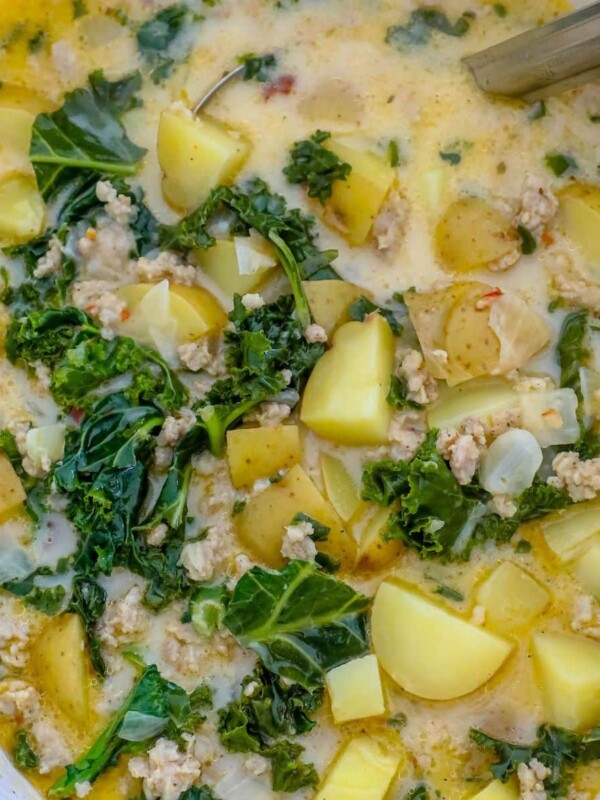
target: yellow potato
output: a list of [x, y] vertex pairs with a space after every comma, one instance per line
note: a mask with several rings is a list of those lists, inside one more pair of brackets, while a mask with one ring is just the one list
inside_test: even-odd
[[400, 770], [408, 770], [406, 754], [399, 743], [380, 740], [368, 735], [361, 735], [351, 740], [339, 751], [314, 800], [383, 800], [394, 778]]
[[397, 540], [386, 541], [381, 537], [385, 530], [390, 513], [390, 509], [382, 508], [377, 506], [364, 504], [364, 510], [358, 514], [351, 522], [352, 533], [357, 545], [357, 568], [373, 571], [377, 571], [389, 566], [392, 562], [400, 556], [403, 550], [403, 544]]
[[452, 387], [441, 386], [438, 400], [429, 406], [427, 410], [427, 419], [429, 428], [458, 428], [461, 422], [468, 417], [475, 417], [485, 423], [489, 423], [493, 416], [519, 406], [519, 395], [506, 379], [499, 377], [486, 377], [474, 379]]
[[340, 559], [344, 565], [349, 566], [354, 562], [354, 544], [343, 528], [343, 523], [330, 505], [324, 499], [300, 465], [296, 465], [278, 482], [273, 484], [249, 500], [244, 508], [235, 518], [240, 540], [270, 567], [282, 567], [284, 560], [281, 555], [281, 546], [285, 528], [297, 514], [302, 513], [331, 528], [327, 542], [318, 542], [318, 549]]
[[232, 483], [237, 488], [248, 485], [261, 478], [275, 476], [279, 470], [288, 469], [298, 463], [301, 458], [301, 447], [298, 428], [296, 425], [281, 425], [273, 427], [240, 428], [227, 432], [227, 457]]
[[0, 105], [0, 169], [3, 173], [8, 170], [31, 171], [29, 152], [32, 126], [35, 118], [31, 112], [20, 108], [4, 107]]
[[491, 573], [476, 591], [477, 603], [485, 607], [487, 624], [503, 633], [509, 633], [514, 630], [527, 626], [543, 611], [550, 601], [550, 595], [536, 580], [511, 562], [504, 562]]
[[518, 246], [518, 239], [509, 218], [480, 198], [470, 197], [457, 200], [449, 207], [437, 225], [435, 237], [438, 256], [443, 266], [453, 272], [469, 272], [482, 269], [513, 252]]
[[552, 552], [563, 562], [568, 562], [576, 558], [585, 547], [588, 542], [600, 532], [600, 501], [594, 500], [588, 502], [578, 503], [544, 518], [540, 524], [546, 543]]
[[333, 336], [331, 349], [317, 362], [305, 389], [301, 411], [301, 421], [321, 437], [347, 445], [378, 445], [387, 441], [391, 410], [386, 398], [389, 390], [390, 378], [393, 367], [395, 346], [394, 337], [388, 324], [379, 314], [363, 322], [349, 322], [342, 326]]
[[382, 668], [407, 692], [427, 700], [451, 700], [470, 693], [482, 686], [500, 669], [512, 650], [510, 642], [465, 620], [442, 606], [419, 594], [407, 586], [385, 581], [378, 589], [372, 610], [371, 633], [374, 651]]
[[20, 480], [8, 458], [2, 453], [0, 453], [0, 517], [3, 518], [12, 514], [19, 508], [26, 498], [26, 494]]
[[596, 266], [600, 260], [600, 243], [598, 235], [600, 228], [600, 187], [591, 184], [573, 183], [559, 193], [559, 211], [557, 219], [558, 226], [564, 235], [579, 247], [586, 259]]
[[600, 601], [600, 537], [596, 537], [590, 548], [572, 564], [572, 572], [585, 590]]
[[110, 768], [100, 776], [94, 783], [90, 792], [86, 796], [87, 800], [123, 800], [124, 797], [136, 797], [141, 794], [142, 786], [141, 780], [133, 778], [130, 774], [127, 766], [128, 758], [122, 756], [116, 766]]
[[34, 177], [26, 174], [13, 173], [6, 176], [0, 181], [0, 244], [7, 245], [25, 242], [40, 234], [43, 230], [45, 219], [45, 205], [39, 191]]
[[342, 324], [351, 320], [348, 310], [350, 305], [363, 295], [370, 297], [370, 293], [349, 282], [336, 280], [321, 280], [319, 281], [304, 281], [303, 286], [315, 323], [321, 325], [329, 336]]
[[85, 633], [79, 616], [71, 614], [64, 615], [50, 619], [34, 643], [31, 656], [33, 667], [38, 677], [38, 684], [43, 687], [45, 696], [49, 699], [55, 708], [71, 722], [83, 725], [89, 720], [89, 671], [85, 647]]
[[515, 781], [512, 779], [504, 783], [499, 780], [494, 780], [483, 789], [473, 796], [470, 800], [519, 800], [520, 794]]
[[169, 288], [172, 313], [176, 318], [182, 332], [182, 339], [184, 336], [183, 331], [186, 325], [190, 326], [190, 331], [185, 338], [195, 339], [191, 329], [197, 324], [193, 318], [193, 313], [188, 316], [186, 303], [203, 322], [206, 327], [206, 332], [212, 332], [223, 328], [227, 322], [227, 316], [214, 296], [206, 289], [200, 286], [187, 286], [179, 284], [171, 284]]
[[381, 715], [385, 713], [385, 705], [382, 686], [377, 658], [373, 653], [359, 658], [355, 659], [329, 671], [326, 676], [326, 684], [331, 704], [331, 709], [335, 724], [340, 724], [352, 720]]
[[219, 123], [206, 117], [192, 117], [166, 108], [162, 113], [159, 122], [157, 146], [159, 163], [164, 174], [163, 183], [163, 192], [167, 200], [175, 206], [190, 211], [196, 208], [206, 199], [212, 188], [232, 180], [247, 158], [250, 146], [243, 138], [227, 130]]
[[331, 197], [325, 202], [325, 213], [326, 221], [342, 233], [352, 246], [359, 246], [365, 244], [371, 231], [374, 221], [381, 209], [396, 177], [396, 172], [388, 163], [386, 159], [367, 151], [357, 149], [347, 140], [328, 139], [323, 145], [333, 152], [343, 161], [351, 165], [352, 171], [346, 181], [337, 180], [333, 183]]
[[542, 679], [547, 705], [547, 720], [556, 725], [575, 730], [586, 730], [600, 723], [600, 642], [566, 633], [536, 633], [533, 638], [533, 654]]
[[255, 271], [248, 274], [240, 274], [239, 243], [236, 247], [237, 239], [219, 239], [211, 248], [194, 250], [194, 258], [205, 274], [216, 283], [226, 296], [232, 298], [234, 294], [242, 295], [255, 291], [272, 269], [274, 262], [269, 253], [261, 254], [264, 266], [260, 266]]
[[490, 313], [489, 308], [478, 309], [477, 305], [492, 288], [479, 284], [467, 292], [458, 300], [449, 312], [446, 328], [446, 350], [448, 354], [447, 380], [450, 386], [469, 379], [483, 375], [490, 375], [498, 365], [500, 358], [500, 341], [489, 325]]
[[326, 453], [321, 453], [320, 460], [321, 470], [327, 496], [332, 505], [344, 522], [348, 522], [364, 504], [361, 499], [358, 488], [342, 462], [338, 459]]

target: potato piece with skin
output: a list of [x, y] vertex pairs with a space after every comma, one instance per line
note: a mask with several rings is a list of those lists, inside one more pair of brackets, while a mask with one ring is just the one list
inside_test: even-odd
[[350, 321], [349, 307], [362, 296], [371, 297], [370, 293], [350, 282], [337, 280], [316, 280], [312, 281], [303, 281], [302, 285], [306, 294], [314, 322], [324, 328], [329, 337], [340, 325]]
[[254, 272], [247, 274], [241, 274], [238, 248], [234, 239], [220, 239], [211, 247], [207, 249], [196, 249], [193, 253], [196, 262], [202, 270], [219, 288], [228, 298], [232, 298], [236, 293], [242, 295], [255, 291], [270, 273], [272, 269], [271, 259], [265, 256], [264, 262], [266, 266], [260, 267]]
[[482, 269], [513, 253], [518, 247], [518, 238], [509, 218], [481, 198], [475, 197], [461, 198], [450, 205], [437, 225], [435, 237], [438, 256], [443, 266], [453, 272], [469, 272]]
[[373, 653], [346, 663], [328, 672], [325, 680], [331, 703], [331, 709], [335, 724], [339, 725], [347, 721], [382, 715], [385, 711], [385, 705], [381, 680], [377, 658]]
[[553, 724], [573, 730], [586, 730], [600, 723], [600, 642], [581, 636], [561, 633], [540, 633], [533, 635], [532, 644], [535, 661], [541, 676], [547, 705], [548, 721]]
[[231, 181], [243, 164], [249, 152], [249, 146], [243, 137], [235, 135], [218, 122], [204, 116], [196, 117], [169, 108], [162, 112], [159, 123], [157, 148], [159, 164], [164, 174], [163, 183], [163, 192], [167, 200], [178, 208], [190, 211], [201, 205], [215, 186]]
[[487, 786], [472, 797], [471, 800], [519, 800], [520, 794], [514, 779], [510, 779], [505, 783], [499, 780], [494, 780]]
[[513, 388], [508, 381], [500, 377], [485, 377], [474, 379], [452, 387], [441, 386], [438, 399], [427, 408], [427, 419], [429, 428], [458, 428], [463, 420], [469, 417], [475, 417], [485, 423], [489, 423], [493, 416], [519, 406], [520, 396]]
[[345, 466], [340, 460], [326, 453], [321, 453], [320, 460], [321, 470], [327, 496], [332, 505], [344, 522], [348, 522], [364, 505], [362, 501], [357, 487]]
[[248, 428], [238, 428], [227, 433], [227, 457], [232, 483], [236, 489], [248, 485], [261, 478], [274, 476], [279, 470], [288, 469], [300, 462], [302, 454], [298, 427], [294, 425], [281, 425], [272, 427]]
[[387, 567], [403, 553], [403, 544], [397, 540], [383, 540], [382, 535], [385, 530], [390, 513], [390, 509], [382, 508], [371, 505], [365, 505], [364, 509], [356, 515], [350, 523], [353, 536], [357, 543], [357, 559], [356, 564], [357, 568], [372, 571], [377, 571]]
[[600, 601], [600, 537], [596, 537], [596, 539], [588, 550], [573, 563], [571, 568], [573, 573], [584, 589]]
[[500, 341], [489, 325], [490, 311], [488, 307], [479, 308], [480, 302], [492, 289], [480, 283], [463, 294], [462, 298], [458, 299], [449, 312], [446, 328], [446, 350], [448, 354], [447, 380], [449, 385], [454, 385], [469, 379], [483, 375], [490, 375], [498, 365], [500, 357]]
[[405, 585], [385, 581], [378, 589], [373, 606], [371, 621], [371, 632], [374, 650], [381, 666], [404, 690], [420, 698], [431, 700], [451, 700], [470, 693], [482, 686], [497, 672], [511, 653], [512, 644], [502, 638], [471, 623], [418, 593]]
[[313, 800], [383, 800], [394, 778], [398, 773], [408, 769], [407, 755], [399, 742], [385, 740], [366, 735], [362, 735], [350, 740], [336, 755], [334, 762]]
[[576, 504], [546, 517], [540, 523], [546, 543], [552, 552], [563, 562], [569, 562], [576, 558], [586, 547], [588, 542], [600, 532], [600, 501], [595, 500]]
[[324, 499], [301, 466], [296, 465], [278, 482], [250, 498], [241, 512], [234, 519], [240, 539], [245, 545], [270, 567], [280, 567], [285, 563], [280, 553], [285, 529], [297, 514], [303, 513], [330, 528], [328, 539], [317, 544], [319, 550], [341, 560], [343, 565], [350, 566], [354, 563], [355, 551], [354, 543], [347, 534], [340, 519], [331, 506]]
[[25, 172], [31, 170], [29, 154], [32, 127], [35, 118], [33, 114], [27, 110], [0, 106], [0, 171], [4, 172], [7, 168], [11, 170], [19, 169]]
[[49, 621], [33, 644], [31, 656], [33, 668], [38, 676], [39, 683], [44, 689], [45, 695], [57, 710], [68, 720], [77, 724], [84, 725], [89, 721], [89, 670], [85, 646], [85, 634], [80, 617], [74, 614], [65, 614], [54, 618]]
[[375, 445], [387, 442], [391, 411], [386, 399], [389, 389], [394, 360], [395, 340], [388, 323], [377, 313], [362, 322], [351, 322], [344, 325], [334, 334], [331, 347], [317, 363], [305, 388], [301, 411], [301, 421], [322, 438], [348, 445]]
[[590, 264], [597, 267], [600, 260], [600, 240], [598, 234], [600, 227], [600, 187], [589, 184], [573, 183], [558, 193], [559, 205], [557, 224], [562, 233], [578, 247]]
[[26, 494], [21, 481], [8, 458], [2, 453], [0, 453], [0, 518], [5, 518], [17, 511], [26, 498]]
[[345, 237], [352, 246], [361, 246], [367, 241], [375, 219], [381, 210], [396, 178], [396, 172], [385, 159], [371, 152], [359, 149], [351, 140], [330, 138], [323, 145], [352, 167], [349, 177], [346, 181], [337, 180], [333, 182], [331, 197], [325, 202], [325, 219]]
[[504, 562], [491, 573], [479, 587], [476, 594], [477, 603], [483, 606], [486, 612], [486, 623], [503, 634], [528, 626], [545, 609], [550, 600], [550, 595], [536, 580], [511, 562]]
[[27, 174], [16, 173], [5, 176], [0, 182], [0, 244], [7, 245], [25, 242], [40, 234], [43, 229], [45, 218], [45, 205], [36, 185], [35, 178]]

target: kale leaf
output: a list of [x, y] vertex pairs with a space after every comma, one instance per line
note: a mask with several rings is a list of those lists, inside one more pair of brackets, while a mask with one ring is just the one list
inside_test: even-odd
[[212, 789], [206, 785], [199, 787], [192, 787], [185, 791], [179, 796], [178, 800], [218, 800]]
[[330, 138], [331, 134], [326, 131], [317, 130], [309, 139], [296, 142], [290, 153], [290, 164], [282, 170], [291, 184], [306, 184], [309, 197], [318, 198], [322, 204], [331, 196], [333, 182], [337, 180], [347, 181], [351, 171], [351, 165], [339, 158], [335, 153], [324, 146], [323, 142]]
[[257, 752], [272, 761], [272, 786], [275, 791], [293, 792], [303, 787], [316, 785], [318, 778], [313, 766], [298, 760], [304, 748], [283, 738], [308, 732], [317, 723], [309, 716], [319, 708], [323, 700], [323, 690], [308, 691], [296, 683], [289, 686], [268, 670], [259, 666], [255, 672], [243, 678], [241, 696], [219, 711], [219, 731], [222, 742], [230, 752]]
[[[139, 51], [151, 70], [150, 74], [154, 83], [158, 83], [169, 77], [176, 63], [175, 52], [182, 52], [177, 40], [184, 29], [189, 10], [185, 4], [173, 4], [161, 10], [153, 17], [142, 24], [136, 34]], [[177, 60], [181, 60], [186, 57], [180, 54]]]
[[248, 53], [238, 57], [239, 63], [244, 65], [244, 70], [242, 76], [244, 81], [255, 80], [259, 82], [266, 82], [271, 79], [273, 70], [277, 67], [277, 60], [274, 54], [256, 55], [252, 53]]
[[67, 594], [65, 589], [61, 584], [46, 587], [40, 586], [36, 581], [38, 577], [52, 576], [56, 573], [50, 568], [43, 565], [24, 578], [4, 582], [0, 587], [20, 598], [23, 603], [49, 616], [53, 616], [63, 611], [65, 607]]
[[77, 89], [66, 95], [63, 106], [54, 112], [38, 114], [33, 125], [30, 155], [40, 191], [46, 201], [53, 200], [64, 187], [81, 177], [81, 171], [112, 175], [133, 175], [146, 150], [136, 145], [129, 139], [121, 122], [121, 115], [138, 104], [136, 94], [141, 87], [140, 73], [134, 73], [118, 81], [112, 83], [105, 80], [101, 71], [89, 76], [89, 87]]
[[412, 11], [408, 23], [404, 25], [398, 25], [388, 28], [385, 41], [398, 49], [402, 51], [413, 45], [424, 45], [428, 43], [433, 32], [439, 32], [449, 36], [458, 37], [464, 36], [470, 30], [470, 17], [466, 14], [461, 15], [453, 24], [442, 10], [435, 7], [421, 7]]
[[202, 586], [195, 589], [190, 598], [188, 610], [184, 620], [190, 622], [195, 630], [202, 636], [211, 637], [217, 630], [222, 628], [224, 618], [231, 595], [225, 584], [219, 584], [212, 586]]
[[254, 229], [275, 246], [281, 264], [291, 285], [296, 305], [296, 314], [303, 330], [311, 323], [310, 309], [302, 286], [302, 279], [331, 277], [330, 263], [337, 255], [337, 251], [319, 251], [314, 242], [313, 228], [315, 223], [313, 218], [296, 209], [289, 210], [284, 197], [271, 193], [265, 181], [255, 179], [241, 187], [219, 186], [212, 191], [205, 203], [175, 226], [162, 226], [160, 230], [160, 240], [162, 248], [186, 252], [195, 248], [207, 248], [214, 245], [215, 240], [210, 231], [210, 224], [220, 210], [224, 208], [234, 212], [235, 219], [230, 227], [238, 233]]
[[520, 763], [528, 764], [534, 757], [552, 771], [544, 781], [544, 789], [550, 798], [559, 798], [565, 796], [572, 781], [573, 774], [577, 765], [600, 757], [600, 728], [594, 728], [587, 735], [545, 724], [538, 729], [536, 741], [527, 745], [517, 744], [492, 737], [480, 730], [471, 729], [470, 735], [472, 740], [481, 747], [492, 752], [499, 760], [490, 767], [492, 774], [495, 778], [504, 782], [517, 770]]
[[386, 319], [395, 336], [400, 336], [403, 330], [403, 326], [399, 319], [399, 310], [378, 306], [365, 296], [362, 296], [352, 304], [349, 309], [349, 313], [351, 318], [358, 321], [363, 321], [366, 316], [374, 312], [377, 312]]
[[404, 378], [392, 375], [390, 384], [390, 388], [386, 399], [388, 404], [398, 410], [403, 410], [408, 408], [413, 409], [421, 409], [422, 405], [408, 398], [409, 391], [407, 382]]
[[[94, 782], [105, 769], [113, 764], [121, 754], [146, 752], [160, 735], [176, 740], [181, 733], [197, 730], [203, 719], [198, 710], [197, 694], [189, 695], [180, 687], [163, 678], [153, 664], [145, 669], [140, 679], [119, 711], [88, 750], [77, 762], [66, 767], [66, 774], [53, 784], [48, 793], [50, 798], [68, 798], [75, 794], [76, 783]], [[205, 704], [204, 696], [200, 701]]]
[[280, 570], [271, 570], [254, 567], [243, 576], [236, 586], [223, 623], [243, 644], [256, 652], [266, 668], [278, 675], [297, 682], [306, 689], [313, 690], [322, 685], [326, 671], [364, 653], [368, 648], [365, 613], [370, 601], [367, 597], [322, 571], [313, 562], [292, 561]]
[[16, 766], [21, 769], [34, 769], [38, 767], [40, 761], [38, 756], [31, 747], [29, 743], [27, 732], [21, 729], [16, 735], [15, 739], [15, 743], [13, 751], [13, 759]]
[[101, 641], [96, 632], [96, 625], [105, 610], [107, 597], [106, 592], [97, 582], [86, 576], [79, 574], [74, 577], [72, 595], [67, 611], [78, 614], [82, 621], [86, 634], [90, 658], [93, 667], [103, 677], [106, 673], [106, 666], [103, 659], [101, 649]]

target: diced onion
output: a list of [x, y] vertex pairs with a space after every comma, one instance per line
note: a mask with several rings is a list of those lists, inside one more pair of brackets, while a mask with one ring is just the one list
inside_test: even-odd
[[578, 401], [577, 396], [571, 388], [563, 388], [545, 392], [532, 392], [522, 394], [520, 398], [522, 419], [522, 427], [534, 435], [541, 447], [569, 444], [576, 442], [579, 436], [579, 425], [577, 417], [577, 409]]
[[518, 495], [532, 484], [534, 477], [541, 465], [543, 457], [541, 448], [535, 437], [528, 431], [520, 429], [513, 429], [499, 436], [491, 445], [482, 458], [479, 470], [479, 480], [484, 489], [494, 495], [505, 494], [513, 497]]
[[270, 268], [276, 265], [276, 261], [272, 257], [266, 250], [266, 242], [260, 237], [250, 235], [249, 237], [238, 237], [234, 238], [234, 242], [238, 263], [238, 270], [240, 275], [251, 275], [256, 273], [262, 269]]
[[61, 459], [64, 453], [65, 435], [65, 424], [58, 423], [53, 425], [44, 426], [36, 428], [31, 428], [26, 435], [26, 447], [27, 455], [35, 465], [42, 467], [44, 462], [48, 460], [53, 463]]

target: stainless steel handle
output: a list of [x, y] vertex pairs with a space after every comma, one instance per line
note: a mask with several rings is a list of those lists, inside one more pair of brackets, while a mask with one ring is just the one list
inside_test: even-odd
[[483, 90], [495, 94], [523, 98], [529, 101], [539, 100], [600, 77], [600, 1], [554, 21], [519, 35], [492, 47], [463, 59], [472, 71], [476, 81]]

